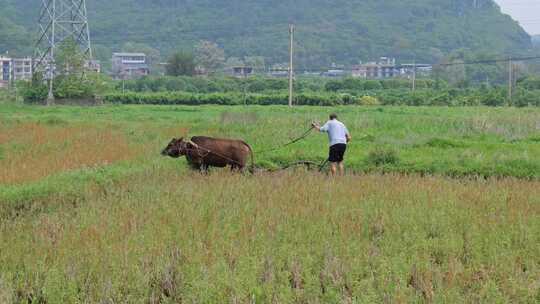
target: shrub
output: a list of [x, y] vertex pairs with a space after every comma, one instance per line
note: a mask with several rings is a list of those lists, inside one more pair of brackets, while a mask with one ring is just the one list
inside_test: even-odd
[[536, 76], [530, 76], [532, 77], [527, 77], [519, 81], [518, 82], [518, 86], [527, 90], [540, 90], [540, 78]]
[[381, 104], [379, 100], [375, 97], [366, 95], [357, 100], [359, 105], [368, 106], [376, 106]]
[[512, 105], [519, 107], [532, 106], [540, 106], [540, 90], [530, 91], [532, 90], [519, 89], [513, 98], [512, 103]]
[[483, 105], [494, 106], [501, 106], [505, 105], [506, 101], [506, 98], [503, 93], [497, 90], [491, 90], [482, 95], [482, 101], [481, 101]]
[[383, 87], [380, 81], [374, 80], [368, 80], [364, 82], [364, 86], [363, 86], [365, 90], [378, 90], [383, 89]]
[[330, 81], [325, 84], [325, 90], [328, 91], [332, 92], [336, 92], [342, 89], [343, 89], [343, 85], [341, 81], [337, 81], [338, 80], [334, 81]]
[[45, 83], [39, 82], [21, 82], [19, 85], [19, 89], [23, 98], [26, 103], [34, 104], [41, 103], [47, 98], [48, 92], [48, 88]]
[[395, 165], [400, 162], [399, 157], [396, 151], [392, 149], [378, 148], [371, 151], [368, 155], [366, 162], [370, 165], [376, 166]]
[[449, 139], [439, 138], [433, 138], [429, 140], [428, 140], [425, 145], [429, 147], [436, 148], [446, 149], [451, 148], [457, 148], [466, 146], [463, 143], [455, 141]]

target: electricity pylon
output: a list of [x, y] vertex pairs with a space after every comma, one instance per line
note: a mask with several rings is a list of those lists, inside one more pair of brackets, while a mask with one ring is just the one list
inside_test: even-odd
[[38, 23], [39, 34], [36, 42], [33, 69], [34, 72], [41, 72], [49, 82], [49, 92], [47, 100], [47, 104], [51, 104], [54, 100], [53, 91], [53, 82], [55, 74], [55, 64], [54, 60], [57, 47], [67, 40], [71, 40], [79, 46], [82, 55], [85, 60], [90, 60], [92, 57], [90, 35], [87, 16], [86, 0], [41, 0], [42, 3]]

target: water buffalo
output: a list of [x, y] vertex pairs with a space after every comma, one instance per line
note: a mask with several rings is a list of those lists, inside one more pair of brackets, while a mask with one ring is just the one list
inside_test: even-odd
[[244, 170], [247, 163], [248, 157], [251, 157], [251, 169], [253, 169], [253, 152], [250, 146], [242, 140], [221, 139], [201, 136], [191, 137], [191, 140], [179, 139], [173, 138], [167, 146], [161, 153], [164, 156], [169, 156], [174, 158], [178, 158], [182, 156], [186, 156], [187, 161], [194, 169], [198, 169], [205, 172], [209, 167], [218, 167], [222, 168], [227, 166], [231, 166], [231, 170]]

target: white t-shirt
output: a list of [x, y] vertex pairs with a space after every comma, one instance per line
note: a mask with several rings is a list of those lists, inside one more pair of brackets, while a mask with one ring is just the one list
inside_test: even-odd
[[344, 124], [336, 119], [329, 121], [320, 128], [320, 131], [328, 133], [329, 142], [330, 146], [337, 144], [347, 144], [347, 135], [349, 135], [349, 131]]

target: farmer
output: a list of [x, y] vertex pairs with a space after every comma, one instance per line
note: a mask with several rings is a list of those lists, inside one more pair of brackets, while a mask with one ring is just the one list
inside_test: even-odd
[[342, 176], [344, 173], [344, 164], [343, 166], [344, 155], [347, 147], [347, 143], [351, 141], [351, 136], [348, 130], [345, 125], [341, 122], [337, 120], [337, 114], [332, 114], [328, 117], [331, 119], [321, 127], [318, 123], [312, 123], [313, 127], [321, 132], [324, 132], [328, 133], [330, 149], [329, 147], [329, 156], [328, 161], [330, 162], [331, 170], [332, 175], [335, 176], [339, 166], [339, 171]]

